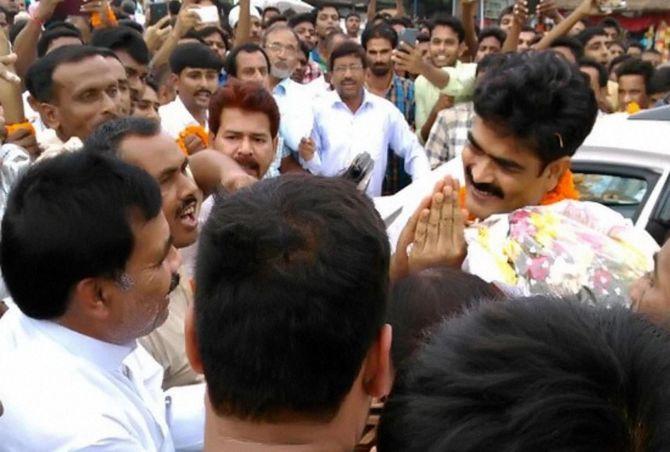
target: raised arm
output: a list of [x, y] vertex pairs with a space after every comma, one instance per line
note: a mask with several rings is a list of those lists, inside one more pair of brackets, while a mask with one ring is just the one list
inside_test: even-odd
[[180, 39], [190, 30], [198, 25], [200, 21], [200, 18], [194, 10], [195, 6], [183, 6], [178, 15], [174, 28], [163, 44], [153, 57], [150, 64], [151, 68], [159, 67], [168, 62], [170, 56], [177, 46]]
[[573, 12], [564, 20], [557, 25], [538, 43], [533, 47], [537, 50], [543, 50], [548, 48], [555, 39], [568, 33], [571, 28], [580, 20], [586, 17], [599, 14], [598, 4], [598, 0], [583, 0]]
[[14, 42], [14, 52], [17, 56], [17, 60], [15, 64], [16, 74], [23, 79], [29, 66], [33, 63], [37, 56], [36, 44], [40, 37], [42, 32], [42, 25], [51, 18], [56, 7], [62, 0], [41, 0], [38, 4], [37, 10], [20, 33], [19, 33]]
[[370, 0], [368, 4], [367, 11], [367, 22], [371, 24], [375, 16], [376, 12], [377, 4], [377, 0]]
[[511, 52], [516, 52], [518, 47], [519, 37], [522, 28], [526, 22], [528, 17], [528, 11], [524, 0], [517, 0], [517, 1], [513, 9], [513, 18], [514, 16], [512, 27], [506, 38], [505, 42], [502, 49], [502, 53]]
[[477, 6], [477, 2], [474, 0], [461, 0], [462, 10], [462, 21], [465, 32], [465, 42], [468, 48], [468, 52], [473, 60], [476, 56], [478, 44], [475, 27], [475, 18]]
[[236, 26], [235, 35], [235, 41], [234, 43], [235, 47], [242, 45], [250, 41], [251, 25], [250, 0], [240, 0], [239, 3], [240, 12], [239, 19]]

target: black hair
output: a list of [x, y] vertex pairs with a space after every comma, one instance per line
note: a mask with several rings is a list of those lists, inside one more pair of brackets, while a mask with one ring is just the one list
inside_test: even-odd
[[401, 16], [403, 17], [393, 17], [390, 19], [388, 21], [391, 26], [394, 25], [400, 25], [405, 27], [406, 28], [412, 28], [414, 24], [410, 18], [405, 16]]
[[339, 9], [337, 4], [328, 2], [320, 2], [316, 7], [314, 11], [316, 16], [317, 15], [322, 11], [327, 8], [332, 8], [336, 10], [338, 15], [339, 19], [340, 15]]
[[475, 451], [657, 451], [670, 450], [670, 393], [666, 390], [670, 375], [670, 334], [624, 306], [591, 305], [571, 300], [536, 296], [499, 303], [484, 303], [464, 315], [443, 322], [412, 363], [412, 372], [394, 387], [380, 420], [377, 445], [379, 452], [442, 450]]
[[17, 37], [27, 24], [29, 20], [19, 20], [15, 21], [9, 26], [8, 37], [10, 43], [14, 44]]
[[615, 40], [617, 41], [613, 41], [610, 43], [610, 47], [613, 45], [617, 45], [621, 47], [624, 50], [624, 54], [626, 52], [628, 47], [626, 43], [620, 40]]
[[430, 25], [430, 30], [431, 36], [436, 27], [442, 26], [451, 28], [453, 32], [457, 34], [459, 43], [463, 42], [465, 38], [465, 30], [461, 21], [461, 20], [453, 16], [447, 15], [437, 15], [431, 20]]
[[256, 44], [252, 43], [247, 43], [242, 45], [234, 47], [228, 54], [226, 57], [226, 72], [233, 77], [237, 77], [237, 62], [236, 60], [239, 53], [253, 53], [260, 52], [263, 56], [266, 61], [268, 70], [269, 72], [271, 65], [269, 58], [267, 54], [261, 47]]
[[161, 129], [160, 122], [145, 118], [128, 116], [104, 122], [104, 123], [97, 127], [85, 141], [85, 151], [92, 153], [118, 157], [121, 141], [130, 136], [151, 137], [155, 136], [161, 133]]
[[133, 29], [139, 33], [144, 33], [144, 28], [141, 24], [131, 19], [128, 18], [124, 19], [120, 19], [118, 22], [119, 26], [123, 26], [128, 27]]
[[261, 16], [264, 16], [266, 12], [271, 11], [273, 11], [279, 14], [281, 14], [281, 12], [277, 7], [273, 6], [266, 6], [262, 11]]
[[4, 280], [14, 301], [25, 315], [39, 319], [54, 319], [63, 315], [67, 309], [71, 290], [80, 280], [91, 277], [105, 277], [116, 278], [122, 274], [134, 247], [134, 236], [130, 224], [137, 215], [145, 221], [155, 218], [161, 211], [161, 193], [154, 179], [141, 169], [114, 160], [84, 152], [63, 154], [34, 165], [17, 184], [10, 194], [2, 222], [2, 239], [0, 243], [1, 265]]
[[287, 22], [288, 25], [288, 20], [286, 16], [282, 15], [277, 15], [267, 20], [265, 24], [265, 28], [268, 29], [279, 22]]
[[498, 17], [498, 23], [499, 25], [503, 18], [503, 17], [507, 15], [513, 15], [514, 11], [513, 10], [513, 6], [509, 6], [502, 9]]
[[502, 67], [506, 63], [507, 59], [507, 54], [503, 53], [495, 53], [486, 55], [477, 65], [476, 72], [476, 76], [479, 76], [480, 73], [485, 73], [490, 71], [494, 71]]
[[306, 59], [309, 61], [310, 50], [307, 44], [303, 41], [299, 40], [299, 51], [303, 53]]
[[607, 35], [604, 29], [600, 27], [590, 27], [583, 30], [577, 35], [575, 37], [585, 48], [591, 40], [595, 37], [600, 36], [607, 36]]
[[356, 379], [364, 359], [384, 322], [388, 286], [389, 246], [384, 225], [369, 199], [346, 180], [312, 176], [286, 175], [279, 178], [263, 180], [222, 200], [214, 209], [201, 233], [197, 259], [195, 315], [198, 347], [202, 361], [210, 400], [216, 413], [256, 421], [271, 420], [287, 412], [322, 420], [332, 419]]
[[506, 62], [497, 70], [487, 72], [475, 89], [474, 106], [477, 115], [486, 122], [519, 139], [528, 147], [535, 150], [544, 165], [565, 156], [572, 156], [590, 132], [595, 121], [598, 109], [594, 94], [578, 68], [552, 52], [525, 52], [520, 54], [508, 54]]
[[586, 58], [582, 58], [578, 63], [580, 68], [583, 67], [588, 67], [592, 68], [596, 70], [598, 74], [598, 85], [601, 89], [607, 87], [608, 81], [608, 74], [607, 70], [604, 65], [599, 63], [594, 60]]
[[139, 64], [146, 65], [150, 63], [150, 53], [141, 33], [131, 28], [124, 26], [97, 29], [93, 33], [89, 44], [92, 46], [107, 48], [113, 51], [121, 50], [127, 52], [133, 60]]
[[417, 42], [422, 43], [429, 42], [430, 40], [430, 35], [426, 33], [418, 33], [417, 38]]
[[26, 88], [34, 98], [40, 102], [51, 102], [54, 96], [53, 87], [53, 75], [58, 66], [66, 64], [77, 63], [89, 58], [96, 56], [102, 56], [107, 57], [110, 50], [84, 45], [79, 46], [75, 45], [70, 45], [57, 48], [33, 62], [26, 73], [25, 82]]
[[363, 48], [367, 50], [367, 44], [370, 39], [385, 39], [390, 42], [392, 48], [396, 48], [398, 44], [398, 35], [394, 29], [390, 26], [385, 24], [380, 24], [369, 27], [366, 27], [363, 32], [361, 36], [361, 43]]
[[638, 58], [632, 58], [623, 62], [615, 71], [618, 78], [628, 75], [638, 75], [643, 77], [647, 91], [652, 77], [654, 74], [654, 67], [650, 62], [644, 61]]
[[204, 39], [209, 36], [213, 35], [215, 33], [219, 35], [223, 41], [225, 45], [227, 50], [230, 49], [230, 38], [227, 32], [226, 32], [219, 27], [214, 25], [209, 25], [195, 31], [195, 36], [205, 43]]
[[500, 43], [501, 47], [502, 47], [506, 39], [507, 35], [505, 31], [500, 28], [496, 26], [490, 26], [492, 27], [487, 27], [481, 30], [478, 37], [478, 43], [481, 43], [484, 39], [488, 37], [492, 37], [496, 39]]
[[633, 56], [628, 54], [624, 54], [616, 57], [609, 63], [608, 70], [611, 73], [614, 68], [621, 63], [636, 58]]
[[308, 22], [314, 25], [315, 23], [315, 15], [312, 13], [301, 13], [303, 14], [298, 14], [289, 19], [289, 26], [293, 28], [297, 26], [302, 23]]
[[170, 68], [173, 74], [179, 75], [186, 67], [195, 68], [211, 69], [220, 71], [224, 63], [215, 52], [206, 45], [199, 43], [186, 43], [177, 46], [170, 56], [169, 61]]
[[654, 74], [651, 79], [648, 86], [648, 93], [651, 94], [664, 93], [670, 90], [670, 67], [662, 67], [655, 70]]
[[171, 0], [168, 2], [168, 6], [169, 14], [172, 16], [176, 16], [179, 14], [181, 7], [181, 2], [178, 0]]
[[402, 371], [404, 365], [430, 334], [431, 329], [445, 318], [460, 314], [464, 310], [480, 300], [503, 299], [502, 292], [475, 275], [465, 273], [460, 270], [446, 267], [438, 267], [415, 273], [394, 283], [391, 288], [386, 318], [393, 330], [393, 338], [391, 352], [392, 361], [397, 373]]
[[554, 39], [550, 45], [550, 48], [565, 47], [569, 49], [573, 55], [575, 59], [575, 61], [579, 61], [584, 55], [584, 47], [581, 42], [573, 37], [565, 36], [560, 36]]
[[80, 31], [78, 30], [73, 30], [67, 27], [56, 27], [44, 31], [37, 42], [36, 48], [38, 57], [41, 58], [46, 54], [52, 42], [58, 38], [67, 37], [76, 38], [83, 42]]
[[345, 17], [345, 21], [350, 17], [355, 17], [359, 19], [360, 21], [360, 15], [358, 13], [354, 11], [350, 11]]
[[620, 24], [615, 18], [611, 17], [606, 17], [602, 19], [598, 25], [598, 27], [603, 28], [616, 28], [618, 33], [621, 31], [621, 26]]
[[627, 49], [634, 47], [639, 49], [642, 51], [646, 50], [645, 49], [645, 48], [639, 41], [633, 40], [629, 40], [627, 43]]
[[358, 57], [361, 61], [363, 68], [367, 68], [368, 66], [367, 56], [365, 51], [362, 46], [352, 41], [346, 41], [335, 48], [331, 53], [329, 60], [329, 70], [332, 71], [336, 60], [343, 57], [352, 55]]

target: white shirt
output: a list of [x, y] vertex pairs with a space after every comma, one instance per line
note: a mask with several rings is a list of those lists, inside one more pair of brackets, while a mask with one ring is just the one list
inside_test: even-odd
[[74, 451], [78, 450], [131, 451], [171, 451], [182, 446], [191, 449], [202, 447], [204, 428], [204, 384], [189, 387], [185, 393], [179, 391], [164, 393], [161, 388], [163, 372], [157, 362], [136, 342], [123, 346], [100, 341], [64, 327], [54, 322], [29, 318], [15, 307], [11, 307], [0, 321], [0, 398], [5, 412], [0, 416], [0, 448], [4, 451]]
[[317, 151], [310, 162], [301, 161], [304, 167], [314, 174], [329, 176], [335, 176], [348, 167], [356, 156], [363, 152], [368, 152], [375, 163], [367, 192], [370, 196], [380, 196], [387, 165], [388, 148], [390, 148], [399, 156], [404, 158], [406, 172], [416, 179], [430, 173], [430, 168], [426, 154], [400, 111], [389, 101], [364, 90], [363, 102], [354, 114], [341, 99], [336, 91], [329, 92], [315, 105], [312, 137], [315, 142]]
[[[202, 126], [191, 114], [181, 100], [179, 96], [177, 96], [174, 101], [160, 107], [158, 112], [161, 119], [161, 124], [164, 131], [174, 138], [177, 139], [182, 131], [189, 126]], [[204, 126], [205, 130], [209, 130], [207, 120]]]
[[280, 133], [284, 140], [284, 145], [292, 152], [297, 152], [301, 139], [310, 136], [313, 124], [313, 113], [311, 107], [313, 99], [313, 95], [310, 90], [288, 78], [283, 80], [273, 89], [272, 93], [280, 112]]

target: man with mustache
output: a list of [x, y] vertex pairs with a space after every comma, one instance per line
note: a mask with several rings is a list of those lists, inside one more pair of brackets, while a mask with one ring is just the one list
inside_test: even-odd
[[[159, 108], [159, 114], [164, 130], [176, 139], [188, 128], [192, 126], [198, 126], [207, 131], [208, 110], [210, 98], [218, 86], [218, 77], [223, 63], [215, 53], [206, 45], [198, 43], [180, 44], [170, 56], [171, 80], [178, 92], [177, 98], [172, 102]], [[207, 143], [194, 133], [185, 137], [184, 141], [189, 154], [199, 151], [207, 147]]]
[[2, 317], [0, 331], [0, 383], [4, 413], [0, 413], [0, 434], [4, 450], [143, 450], [164, 451], [201, 446], [202, 438], [204, 387], [175, 388], [165, 393], [161, 390], [162, 369], [136, 340], [167, 321], [169, 294], [177, 287], [179, 258], [161, 204], [159, 185], [144, 171], [128, 164], [85, 152], [60, 155], [32, 167], [12, 191], [2, 223], [2, 272], [14, 304]]
[[309, 151], [300, 154], [302, 166], [314, 174], [329, 176], [336, 176], [348, 167], [358, 154], [368, 153], [374, 162], [371, 178], [366, 192], [372, 196], [380, 196], [387, 167], [387, 158], [389, 147], [396, 154], [405, 160], [405, 170], [415, 179], [426, 175], [430, 170], [425, 152], [399, 110], [387, 100], [370, 93], [364, 88], [365, 72], [368, 66], [367, 56], [361, 45], [348, 41], [335, 48], [330, 57], [331, 81], [335, 90], [322, 96], [314, 108], [315, 119], [311, 137], [315, 145]]

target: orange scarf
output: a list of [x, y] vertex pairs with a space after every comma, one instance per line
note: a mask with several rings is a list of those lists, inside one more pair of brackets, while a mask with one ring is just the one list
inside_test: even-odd
[[[573, 174], [570, 170], [566, 170], [560, 178], [555, 188], [543, 196], [539, 203], [541, 205], [550, 205], [568, 199], [579, 200], [580, 195], [574, 184]], [[464, 185], [459, 192], [459, 200], [461, 206], [465, 206], [466, 190]]]

